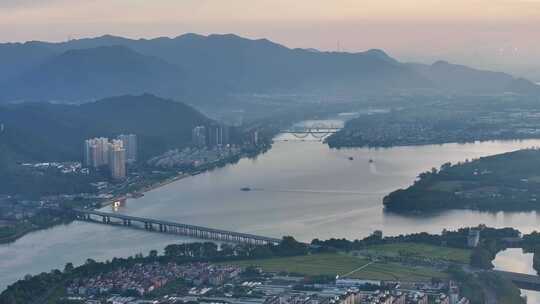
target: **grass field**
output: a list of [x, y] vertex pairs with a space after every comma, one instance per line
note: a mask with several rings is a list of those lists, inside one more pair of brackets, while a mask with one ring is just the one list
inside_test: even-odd
[[382, 255], [393, 255], [397, 256], [401, 255], [426, 258], [437, 260], [447, 261], [465, 264], [469, 264], [471, 253], [471, 251], [466, 249], [452, 248], [422, 244], [412, 243], [398, 243], [394, 244], [390, 244], [371, 246], [366, 250], [375, 254], [378, 253]]
[[[427, 281], [434, 277], [439, 278], [447, 277], [445, 274], [428, 268], [420, 267], [412, 267], [389, 263], [382, 263], [378, 262], [369, 264], [368, 260], [355, 257], [343, 254], [319, 254], [312, 255], [282, 258], [274, 258], [234, 262], [233, 264], [239, 265], [244, 267], [251, 266], [257, 266], [268, 272], [282, 272], [295, 273], [305, 275], [338, 275], [342, 276], [347, 273], [354, 272], [346, 277], [379, 280]], [[360, 268], [360, 270], [354, 271]]]

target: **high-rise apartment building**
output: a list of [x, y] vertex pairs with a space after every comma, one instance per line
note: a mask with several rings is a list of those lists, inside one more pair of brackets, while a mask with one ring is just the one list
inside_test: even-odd
[[109, 144], [108, 153], [108, 160], [111, 177], [116, 180], [120, 180], [125, 178], [127, 174], [126, 169], [126, 149], [124, 149], [123, 142], [122, 140], [114, 140]]
[[196, 126], [192, 131], [192, 144], [197, 147], [205, 147], [207, 144], [207, 140], [206, 127], [204, 126]]
[[108, 164], [108, 153], [109, 143], [107, 138], [95, 138], [86, 140], [84, 144], [84, 164], [88, 167], [98, 168], [104, 166]]
[[229, 142], [229, 127], [224, 125], [213, 125], [207, 127], [207, 145], [211, 147], [218, 146], [223, 146], [228, 144]]
[[[133, 161], [136, 159], [136, 139], [135, 135], [124, 135], [119, 137], [120, 139], [113, 140], [109, 143], [109, 139], [104, 137], [85, 140], [84, 145], [84, 162], [85, 166], [97, 169], [106, 166], [108, 166], [112, 179], [119, 180], [124, 179], [127, 175], [126, 163], [128, 160], [127, 152], [131, 145], [131, 157]], [[127, 145], [128, 149], [125, 148], [125, 142]]]
[[122, 134], [117, 137], [117, 139], [122, 141], [124, 149], [126, 150], [126, 161], [129, 163], [133, 163], [137, 161], [137, 136], [133, 134], [130, 134], [126, 135]]

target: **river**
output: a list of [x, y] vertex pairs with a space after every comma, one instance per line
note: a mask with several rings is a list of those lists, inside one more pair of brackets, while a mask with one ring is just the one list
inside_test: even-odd
[[[128, 200], [125, 205], [118, 208], [116, 212], [270, 236], [292, 235], [302, 241], [332, 237], [361, 238], [380, 228], [388, 235], [426, 231], [438, 234], [444, 229], [483, 224], [496, 227], [511, 226], [528, 233], [540, 226], [540, 215], [535, 212], [509, 213], [491, 213], [471, 211], [452, 211], [433, 216], [407, 217], [383, 213], [382, 198], [392, 190], [410, 185], [419, 173], [448, 161], [455, 162], [532, 146], [540, 146], [540, 140], [493, 142], [435, 145], [381, 149], [355, 149], [333, 150], [319, 141], [277, 141], [270, 151], [253, 159], [242, 159], [239, 163], [183, 179], [147, 193], [141, 198]], [[88, 223], [75, 222], [70, 224], [32, 233], [12, 243], [0, 246], [0, 290], [25, 275], [63, 267], [67, 262], [82, 263], [88, 258], [103, 260], [118, 256], [127, 256], [141, 252], [147, 254], [150, 249], [161, 249], [169, 243], [186, 241], [178, 236], [156, 234]], [[287, 135], [281, 135], [278, 140], [293, 139]], [[251, 187], [253, 191], [239, 191], [243, 187]], [[111, 211], [110, 205], [103, 210]]]
[[[537, 274], [533, 267], [533, 253], [524, 253], [522, 249], [516, 248], [510, 248], [498, 253], [493, 263], [495, 267], [495, 269], [499, 270], [523, 273], [526, 274], [536, 275]], [[540, 292], [536, 291], [522, 290], [522, 294], [527, 297], [527, 303], [534, 304], [540, 303]]]

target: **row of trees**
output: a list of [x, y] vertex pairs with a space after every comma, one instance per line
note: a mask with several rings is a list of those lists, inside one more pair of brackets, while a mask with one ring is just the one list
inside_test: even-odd
[[307, 254], [309, 249], [308, 245], [298, 242], [293, 237], [284, 237], [280, 244], [276, 245], [257, 246], [240, 244], [235, 246], [228, 244], [223, 244], [220, 249], [216, 244], [211, 242], [167, 245], [162, 256], [155, 250], [151, 250], [147, 256], [140, 254], [126, 258], [117, 258], [104, 262], [98, 262], [89, 258], [84, 265], [76, 267], [71, 263], [66, 264], [63, 271], [57, 270], [28, 277], [13, 284], [0, 294], [0, 304], [39, 303], [45, 303], [49, 301], [51, 296], [61, 294], [63, 290], [73, 279], [91, 277], [121, 268], [128, 268], [138, 263], [158, 262], [163, 263], [174, 262], [178, 263], [197, 262], [212, 262], [232, 260], [264, 258], [276, 256], [290, 256]]
[[[471, 228], [461, 228], [455, 231], [444, 230], [442, 234], [430, 234], [425, 232], [412, 234], [387, 237], [381, 237], [380, 234], [375, 233], [370, 236], [360, 240], [332, 239], [322, 241], [318, 239], [314, 239], [311, 244], [321, 251], [334, 251], [338, 250], [343, 251], [360, 250], [372, 245], [395, 243], [418, 243], [439, 246], [445, 246], [457, 248], [467, 248], [467, 237]], [[474, 249], [470, 262], [472, 266], [484, 269], [489, 269], [493, 268], [492, 260], [494, 259], [497, 253], [505, 248], [503, 238], [514, 238], [520, 236], [520, 232], [512, 228], [493, 228], [481, 226], [474, 228], [481, 230], [481, 241], [478, 247]], [[535, 242], [540, 245], [540, 234], [536, 234], [524, 239], [530, 239], [535, 238]]]

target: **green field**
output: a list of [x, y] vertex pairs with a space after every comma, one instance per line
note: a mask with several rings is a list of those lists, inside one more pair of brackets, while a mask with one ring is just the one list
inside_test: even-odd
[[275, 258], [234, 262], [233, 264], [245, 267], [250, 266], [257, 266], [268, 272], [283, 272], [294, 273], [311, 276], [318, 275], [338, 275], [342, 276], [351, 273], [346, 277], [379, 280], [428, 281], [433, 277], [440, 278], [444, 278], [446, 274], [424, 267], [413, 267], [390, 263], [382, 263], [378, 262], [369, 264], [368, 260], [343, 254], [317, 254], [311, 255], [282, 258]]
[[453, 248], [445, 247], [414, 243], [397, 243], [395, 244], [389, 244], [373, 246], [367, 248], [366, 252], [376, 255], [382, 255], [405, 256], [425, 258], [459, 263], [468, 264], [470, 260], [471, 251], [466, 249]]
[[380, 280], [389, 280], [412, 281], [429, 281], [433, 278], [440, 278], [442, 279], [448, 277], [445, 273], [426, 267], [418, 267], [406, 266], [395, 263], [381, 263], [377, 262], [370, 265], [358, 272], [353, 273], [349, 278], [371, 279]]

